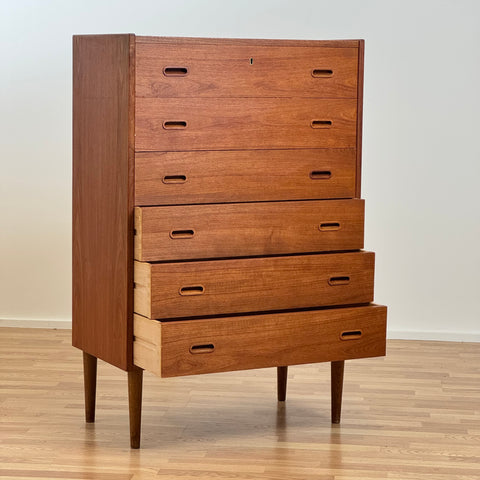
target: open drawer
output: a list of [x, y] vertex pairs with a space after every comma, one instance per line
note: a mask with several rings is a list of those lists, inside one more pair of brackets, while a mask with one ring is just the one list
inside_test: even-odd
[[264, 202], [200, 205], [141, 207], [135, 207], [135, 259], [142, 261], [165, 261], [169, 260], [274, 255], [332, 251], [355, 250], [363, 248], [364, 224], [364, 201], [359, 199], [348, 200], [323, 200], [284, 202]]
[[240, 316], [176, 321], [162, 321], [146, 318], [139, 315], [134, 315], [134, 364], [162, 377], [167, 377], [300, 364], [380, 356], [385, 355], [386, 335], [386, 306], [372, 304], [363, 306]]
[[156, 319], [211, 316], [305, 308], [312, 308], [341, 305], [367, 304], [373, 300], [374, 280], [374, 252], [355, 252], [231, 259], [162, 263], [134, 262], [134, 311], [143, 316]]

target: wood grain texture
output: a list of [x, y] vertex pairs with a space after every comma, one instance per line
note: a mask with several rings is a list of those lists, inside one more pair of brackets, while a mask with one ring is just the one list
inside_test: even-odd
[[93, 423], [95, 420], [96, 394], [97, 372], [97, 358], [83, 351], [84, 384], [85, 410], [85, 419], [87, 423]]
[[[356, 148], [357, 99], [278, 98], [142, 98], [136, 97], [136, 140], [135, 147], [137, 151], [167, 151], [294, 148], [320, 148], [331, 147]], [[186, 128], [164, 129], [164, 122], [186, 122]], [[312, 128], [311, 122], [315, 120], [333, 122], [329, 128]]]
[[261, 45], [191, 44], [138, 43], [136, 51], [136, 96], [143, 97], [291, 97], [357, 98], [358, 48], [266, 46]]
[[288, 366], [277, 366], [277, 398], [280, 403], [286, 401], [287, 384], [288, 376]]
[[276, 401], [276, 369], [272, 368], [160, 379], [149, 373], [144, 373], [142, 452], [129, 452], [126, 373], [101, 361], [98, 366], [97, 425], [84, 424], [82, 353], [71, 347], [71, 330], [1, 328], [0, 333], [0, 407], [1, 473], [4, 478], [23, 479], [168, 480], [288, 480], [342, 479], [348, 480], [478, 480], [480, 470], [480, 343], [387, 340], [388, 356], [346, 362], [342, 424], [332, 426], [330, 422], [330, 363], [308, 364], [289, 367], [289, 397], [285, 405]]
[[136, 44], [145, 43], [150, 43], [167, 45], [171, 44], [176, 45], [194, 46], [203, 45], [221, 45], [272, 46], [295, 47], [314, 47], [337, 48], [358, 48], [360, 40], [351, 39], [333, 40], [302, 40], [280, 39], [257, 39], [235, 38], [214, 38], [192, 37], [173, 37], [151, 36], [135, 36]]
[[[175, 376], [269, 367], [380, 356], [385, 354], [386, 316], [386, 307], [374, 305], [368, 306], [287, 313], [180, 321], [161, 322], [161, 338], [151, 337], [150, 341], [161, 350], [161, 355], [158, 359], [163, 377]], [[340, 333], [347, 331], [362, 330], [362, 336], [353, 340], [343, 341]], [[209, 345], [213, 347], [207, 352], [195, 353], [195, 346]]]
[[155, 261], [202, 258], [251, 256], [316, 252], [339, 250], [354, 250], [363, 248], [364, 200], [327, 200], [329, 201], [240, 203], [221, 205], [195, 205], [166, 207], [135, 207], [135, 259], [142, 261]]
[[73, 40], [73, 345], [122, 369], [128, 369], [132, 362], [132, 347], [131, 343], [133, 295], [133, 127], [132, 81], [134, 36], [130, 35], [94, 35], [90, 36], [75, 36]]
[[[307, 255], [276, 257], [245, 258], [239, 259], [154, 264], [135, 262], [135, 312], [150, 318], [165, 318], [210, 315], [347, 304], [367, 303], [373, 300], [374, 252], [357, 252], [352, 253]], [[350, 279], [344, 284], [332, 285], [328, 282], [333, 278], [341, 278], [346, 276]], [[181, 295], [181, 289], [195, 289], [189, 294]], [[204, 291], [197, 295], [196, 289]]]
[[131, 449], [138, 449], [140, 446], [141, 424], [142, 402], [143, 376], [143, 370], [140, 368], [133, 368], [128, 371], [128, 386], [129, 408], [130, 443]]
[[357, 117], [356, 128], [357, 126], [356, 138], [357, 142], [356, 147], [357, 162], [356, 163], [356, 188], [355, 197], [360, 198], [361, 196], [361, 182], [362, 160], [362, 148], [363, 126], [363, 101], [364, 79], [364, 40], [359, 40], [358, 61], [358, 75], [357, 86], [358, 90], [357, 99]]
[[[331, 419], [332, 423], [336, 424], [340, 423], [341, 416], [342, 398], [344, 375], [344, 360], [338, 361], [332, 361], [331, 364]], [[386, 321], [386, 311], [385, 313], [385, 323]]]
[[135, 157], [135, 195], [136, 205], [150, 205], [289, 200], [341, 198], [351, 198], [355, 196], [356, 150], [348, 149], [249, 150], [178, 152], [159, 152], [137, 153]]
[[151, 305], [152, 301], [152, 264], [143, 262], [135, 262], [134, 267], [134, 311], [142, 305], [145, 306]]

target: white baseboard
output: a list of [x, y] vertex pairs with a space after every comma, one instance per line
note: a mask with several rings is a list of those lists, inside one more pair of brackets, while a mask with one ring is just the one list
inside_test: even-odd
[[7, 319], [0, 319], [0, 327], [32, 328], [57, 329], [72, 329], [72, 324], [71, 319], [37, 319], [15, 318], [11, 318]]
[[396, 330], [392, 331], [390, 329], [387, 333], [387, 338], [390, 339], [419, 340], [442, 341], [465, 342], [480, 342], [480, 333], [476, 332], [456, 332], [434, 331], [400, 331]]

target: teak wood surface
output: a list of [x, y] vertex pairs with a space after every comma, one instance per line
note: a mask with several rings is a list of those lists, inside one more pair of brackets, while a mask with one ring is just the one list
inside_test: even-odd
[[133, 262], [133, 209], [134, 199], [133, 166], [133, 88], [132, 81], [134, 36], [129, 35], [97, 35], [91, 36], [75, 36], [73, 42], [73, 275], [73, 345], [124, 370], [132, 366]]
[[363, 248], [364, 224], [364, 200], [326, 200], [328, 201], [243, 203], [152, 207], [135, 207], [135, 259], [142, 261], [157, 261], [202, 258], [251, 256], [331, 251], [336, 250], [357, 250]]
[[136, 96], [143, 97], [291, 97], [352, 98], [357, 97], [358, 65], [358, 48], [332, 48], [326, 47], [241, 45], [203, 44], [179, 44], [137, 43], [136, 74]]
[[226, 150], [222, 151], [172, 152], [151, 152], [135, 153], [135, 202], [138, 206], [234, 202], [351, 198], [355, 197], [356, 179], [356, 148], [344, 149], [329, 149]]
[[[88, 353], [125, 369], [132, 368], [133, 252], [133, 206], [166, 204], [334, 198], [359, 197], [359, 134], [363, 69], [363, 41], [311, 41], [138, 37], [127, 35], [91, 35], [74, 37], [73, 110], [73, 344]], [[135, 97], [144, 102], [166, 102], [174, 109], [163, 113], [178, 113], [168, 98], [141, 98], [148, 90], [155, 95], [164, 90], [164, 80], [169, 81], [169, 90], [188, 106], [197, 94], [188, 94], [181, 77], [167, 77], [162, 69], [181, 65], [161, 66], [160, 80], [152, 78], [163, 61], [152, 57], [152, 52], [164, 49], [166, 62], [168, 52], [180, 45], [185, 56], [218, 47], [224, 45], [220, 57], [207, 59], [190, 66], [184, 80], [198, 78], [204, 108], [224, 95], [227, 107], [247, 105], [238, 117], [222, 117], [235, 133], [222, 144], [222, 133], [198, 128], [190, 144], [180, 137], [187, 132], [180, 129], [166, 130], [171, 142], [153, 140], [159, 152], [137, 153], [137, 182], [134, 189], [134, 150], [142, 150], [141, 142], [135, 145]], [[225, 87], [219, 79], [238, 66], [247, 50], [256, 53], [247, 55], [248, 78], [243, 81], [244, 92], [254, 93], [254, 84], [258, 85], [258, 98], [253, 100], [241, 95], [233, 97], [236, 87]], [[185, 185], [158, 185], [158, 176], [176, 175], [177, 166], [185, 170], [186, 163], [190, 164]], [[187, 121], [186, 130], [191, 133], [197, 119], [204, 120], [201, 111], [193, 109], [193, 123]], [[291, 78], [296, 78], [294, 97], [288, 97], [285, 87]], [[223, 151], [201, 151], [212, 139], [220, 140], [212, 148], [230, 148]], [[315, 170], [332, 174], [315, 180], [303, 176]], [[156, 111], [151, 119], [144, 118], [146, 129], [156, 131]], [[192, 166], [186, 149], [198, 155], [198, 168]], [[254, 169], [268, 166], [267, 177], [260, 179]], [[167, 167], [171, 159], [174, 173], [162, 173], [158, 162]], [[205, 89], [206, 81], [196, 76], [211, 75], [212, 90]], [[212, 76], [212, 68], [225, 60], [225, 69]], [[310, 150], [308, 145], [332, 145], [333, 149]], [[311, 121], [326, 121], [333, 124], [312, 128]], [[212, 172], [227, 172], [229, 167], [239, 166], [222, 178]], [[327, 105], [338, 110], [328, 120], [322, 115], [331, 113]], [[260, 85], [259, 76], [270, 75], [268, 82]], [[251, 148], [267, 148], [271, 144], [275, 149], [262, 152]], [[355, 175], [351, 169], [352, 155], [356, 157]], [[259, 141], [243, 143], [248, 134]], [[263, 123], [265, 132], [259, 133], [257, 127]], [[136, 61], [140, 60], [141, 70], [136, 72]], [[244, 132], [236, 132], [243, 121]], [[172, 187], [166, 194], [161, 186]], [[319, 54], [312, 56], [308, 49], [313, 49]], [[357, 77], [351, 72], [356, 63]], [[224, 57], [229, 50], [231, 62]], [[182, 148], [175, 152], [166, 152], [173, 148]], [[225, 179], [224, 190], [218, 188]], [[206, 172], [202, 179], [198, 172]], [[276, 66], [267, 57], [274, 59]]]
[[166, 318], [224, 314], [322, 306], [367, 303], [373, 300], [374, 252], [348, 253], [249, 258], [171, 263], [153, 263], [135, 262], [135, 312], [150, 318]]
[[[135, 119], [135, 147], [137, 151], [160, 151], [254, 149], [356, 147], [357, 99], [291, 98], [270, 98], [266, 97], [244, 98], [149, 98], [137, 97]], [[312, 122], [331, 122], [324, 125], [320, 123], [317, 128], [312, 128]], [[167, 122], [175, 122], [173, 128], [168, 128]], [[183, 122], [184, 126], [175, 126], [176, 122]]]
[[135, 40], [137, 45], [145, 43], [155, 44], [170, 45], [168, 44], [191, 46], [206, 45], [225, 45], [242, 46], [260, 46], [305, 47], [344, 48], [358, 48], [360, 43], [364, 40], [345, 39], [339, 40], [303, 40], [281, 39], [271, 39], [259, 38], [255, 39], [237, 38], [221, 38], [199, 37], [182, 37], [148, 36], [135, 36]]
[[386, 306], [370, 305], [365, 307], [342, 308], [234, 317], [161, 322], [136, 315], [134, 321], [134, 352], [136, 364], [162, 377], [166, 377], [269, 367], [351, 359], [385, 355]]
[[363, 112], [364, 68], [364, 40], [359, 40], [358, 63], [358, 76], [357, 85], [358, 89], [357, 102], [357, 111], [356, 134], [356, 153], [357, 157], [356, 168], [356, 186], [355, 197], [360, 198], [361, 196], [361, 182], [362, 160], [362, 149], [363, 127]]

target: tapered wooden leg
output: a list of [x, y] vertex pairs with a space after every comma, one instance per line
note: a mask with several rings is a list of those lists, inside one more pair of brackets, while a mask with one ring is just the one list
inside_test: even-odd
[[331, 363], [331, 415], [332, 423], [336, 424], [340, 423], [341, 414], [342, 398], [343, 387], [344, 367], [344, 361], [336, 361]]
[[128, 372], [128, 386], [129, 408], [130, 436], [131, 448], [136, 449], [140, 448], [141, 419], [142, 399], [143, 370], [139, 368], [135, 367], [135, 369]]
[[83, 351], [84, 382], [85, 410], [86, 423], [93, 423], [95, 420], [96, 392], [97, 364], [97, 358]]
[[286, 399], [287, 380], [288, 372], [288, 366], [279, 366], [281, 367], [277, 367], [277, 387], [278, 401], [285, 401]]

